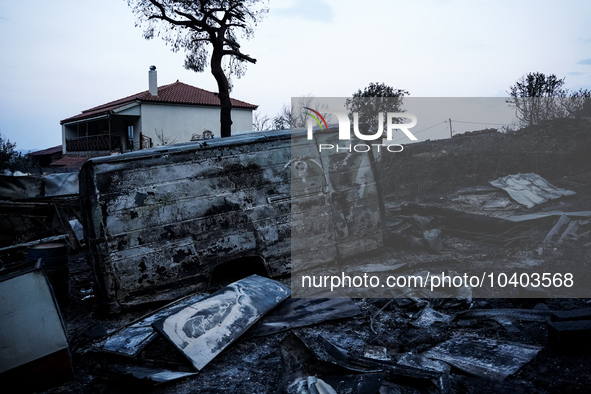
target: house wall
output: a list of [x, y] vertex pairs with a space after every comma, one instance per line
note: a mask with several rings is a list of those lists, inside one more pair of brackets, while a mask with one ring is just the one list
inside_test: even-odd
[[[176, 143], [186, 142], [190, 141], [194, 133], [202, 134], [204, 130], [211, 130], [216, 138], [220, 138], [220, 131], [219, 108], [215, 107], [170, 105], [158, 104], [142, 103], [140, 123], [138, 127], [138, 136], [140, 132], [152, 139], [155, 145], [161, 144], [156, 135], [156, 131], [160, 132], [164, 131], [164, 136], [172, 139], [176, 138]], [[252, 110], [234, 108], [232, 111], [232, 132], [247, 131], [252, 131]]]
[[[127, 135], [127, 126], [132, 123], [134, 127], [134, 150], [138, 150], [140, 146], [140, 133], [151, 138], [154, 145], [163, 145], [156, 136], [156, 131], [163, 131], [165, 137], [169, 138], [168, 144], [175, 143], [189, 142], [194, 134], [202, 134], [204, 130], [211, 130], [216, 138], [220, 138], [219, 107], [195, 106], [164, 104], [141, 103], [141, 107], [139, 105], [111, 115], [110, 126], [112, 136], [120, 136], [124, 152], [131, 149]], [[90, 135], [101, 134], [107, 134], [109, 127], [108, 119], [90, 119], [87, 124], [84, 120], [78, 124], [62, 124], [62, 136], [63, 154], [70, 153], [66, 151], [66, 139], [77, 139], [88, 131]], [[232, 111], [232, 134], [252, 131], [252, 110], [235, 108]]]

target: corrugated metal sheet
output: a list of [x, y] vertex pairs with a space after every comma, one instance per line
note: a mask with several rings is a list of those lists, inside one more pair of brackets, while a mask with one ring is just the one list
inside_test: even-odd
[[575, 192], [557, 187], [551, 184], [543, 178], [534, 173], [528, 173], [524, 174], [519, 174], [502, 177], [490, 182], [492, 186], [503, 189], [517, 202], [529, 208], [547, 201], [565, 196], [577, 194]]

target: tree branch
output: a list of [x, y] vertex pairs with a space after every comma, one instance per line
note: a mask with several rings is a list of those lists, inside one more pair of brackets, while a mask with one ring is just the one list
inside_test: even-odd
[[232, 55], [241, 60], [247, 61], [251, 63], [256, 64], [257, 60], [247, 55], [235, 50], [227, 50], [227, 49], [222, 51], [223, 56], [224, 55]]
[[[163, 40], [171, 45], [173, 52], [183, 48], [186, 52], [185, 67], [198, 72], [203, 71], [208, 61], [207, 57], [211, 53], [209, 61], [212, 73], [217, 82], [221, 107], [220, 112], [221, 135], [225, 137], [231, 135], [231, 112], [230, 89], [228, 77], [225, 73], [222, 61], [224, 56], [230, 56], [230, 73], [236, 72], [240, 77], [241, 66], [232, 59], [255, 64], [257, 60], [240, 51], [241, 46], [237, 37], [241, 31], [246, 38], [250, 37], [257, 22], [268, 9], [267, 7], [257, 7], [257, 0], [203, 0], [199, 1], [179, 0], [128, 0], [128, 3], [139, 17], [139, 21], [147, 23], [145, 38], [154, 37], [154, 28], [157, 23]], [[211, 42], [211, 48], [203, 42]], [[160, 21], [166, 22], [159, 25]]]

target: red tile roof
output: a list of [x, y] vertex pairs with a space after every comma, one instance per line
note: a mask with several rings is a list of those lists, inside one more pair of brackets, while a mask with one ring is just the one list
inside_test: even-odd
[[55, 161], [50, 164], [51, 168], [52, 167], [78, 168], [79, 170], [82, 166], [90, 157], [79, 157], [64, 155], [63, 157]]
[[[151, 95], [148, 90], [83, 111], [79, 114], [61, 121], [62, 124], [75, 120], [83, 119], [104, 114], [123, 106], [135, 102], [142, 102], [165, 103], [210, 106], [219, 106], [220, 102], [217, 94], [209, 91], [188, 85], [177, 80], [175, 83], [159, 87], [157, 96]], [[255, 110], [258, 106], [234, 99], [231, 99], [233, 107], [250, 109]]]
[[58, 145], [58, 146], [53, 147], [42, 150], [31, 152], [30, 151], [29, 155], [34, 156], [51, 155], [53, 154], [62, 152], [62, 145]]

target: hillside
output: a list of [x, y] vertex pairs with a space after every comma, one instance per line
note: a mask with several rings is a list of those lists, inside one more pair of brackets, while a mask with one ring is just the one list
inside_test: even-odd
[[427, 141], [406, 145], [401, 153], [384, 155], [381, 177], [384, 193], [400, 199], [408, 200], [421, 199], [431, 195], [439, 195], [451, 192], [461, 188], [479, 185], [488, 185], [489, 181], [511, 174], [534, 172], [552, 182], [567, 177], [579, 176], [591, 172], [591, 119], [585, 118], [578, 120], [557, 120], [507, 133], [496, 132], [494, 129], [481, 132], [461, 134], [445, 140]]

